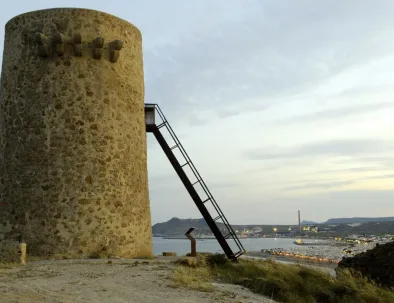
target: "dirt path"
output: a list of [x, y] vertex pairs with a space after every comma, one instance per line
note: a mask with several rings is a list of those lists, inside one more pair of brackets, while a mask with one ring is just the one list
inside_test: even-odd
[[214, 283], [215, 292], [202, 292], [181, 288], [174, 288], [171, 279], [173, 264], [167, 261], [105, 260], [63, 260], [61, 261], [38, 261], [32, 262], [25, 266], [17, 266], [10, 269], [0, 269], [0, 303], [34, 303], [38, 302], [53, 303], [73, 303], [92, 302], [115, 303], [119, 302], [126, 303], [172, 303], [177, 302], [192, 303], [221, 302], [254, 303], [275, 302], [252, 293], [248, 290], [239, 286]]

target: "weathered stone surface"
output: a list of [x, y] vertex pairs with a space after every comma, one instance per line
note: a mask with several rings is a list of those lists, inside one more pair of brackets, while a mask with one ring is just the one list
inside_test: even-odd
[[[152, 256], [150, 208], [148, 196], [146, 138], [144, 119], [144, 91], [141, 35], [138, 29], [126, 21], [101, 12], [83, 9], [62, 8], [37, 11], [15, 17], [7, 23], [1, 76], [0, 111], [0, 232], [4, 238], [15, 238], [21, 235], [28, 244], [29, 254], [42, 256], [62, 253], [78, 256], [106, 253], [122, 257]], [[115, 64], [110, 62], [110, 51], [102, 51], [102, 60], [95, 60], [86, 41], [93, 41], [100, 36], [106, 41], [123, 40], [122, 54]], [[58, 33], [75, 43], [64, 43], [59, 57], [59, 48], [51, 50], [48, 43], [43, 52], [51, 52], [50, 56], [40, 57], [37, 52], [37, 33], [42, 33], [41, 38], [44, 44]], [[75, 55], [76, 44], [79, 51], [83, 53], [81, 57]]]
[[20, 263], [25, 264], [26, 258], [26, 253], [24, 256], [24, 262], [21, 262], [21, 252], [22, 244], [24, 248], [26, 248], [26, 244], [25, 243], [21, 244], [17, 241], [13, 240], [4, 240], [0, 241], [0, 262], [11, 263]]

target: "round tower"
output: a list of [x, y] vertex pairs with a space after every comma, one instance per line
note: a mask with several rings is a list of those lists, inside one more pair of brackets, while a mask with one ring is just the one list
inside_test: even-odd
[[69, 8], [58, 8], [31, 12], [17, 16], [6, 23], [0, 98], [0, 239], [17, 238], [21, 235], [31, 254], [43, 256], [61, 254], [78, 257], [90, 255], [132, 257], [152, 256], [151, 222], [147, 178], [147, 166], [146, 135], [144, 115], [144, 89], [141, 33], [135, 26], [121, 19], [99, 11]]

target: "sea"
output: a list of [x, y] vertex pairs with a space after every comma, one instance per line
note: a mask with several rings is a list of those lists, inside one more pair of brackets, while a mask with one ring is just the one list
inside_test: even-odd
[[[261, 251], [261, 249], [290, 248], [296, 245], [292, 242], [296, 239], [286, 238], [245, 238], [240, 240], [246, 251], [250, 252], [255, 251]], [[153, 237], [153, 251], [154, 255], [160, 255], [164, 252], [175, 252], [179, 255], [184, 255], [190, 252], [190, 246], [191, 248], [190, 240], [186, 239], [166, 239], [159, 237]], [[223, 251], [218, 243], [216, 239], [196, 239], [196, 245], [197, 251], [200, 252], [223, 253]], [[228, 241], [235, 254], [239, 250], [233, 241]]]

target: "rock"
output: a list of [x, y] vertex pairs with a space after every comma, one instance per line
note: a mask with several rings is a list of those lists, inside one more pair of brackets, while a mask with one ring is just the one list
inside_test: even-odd
[[163, 252], [163, 254], [162, 252], [163, 256], [177, 256], [176, 252]]

